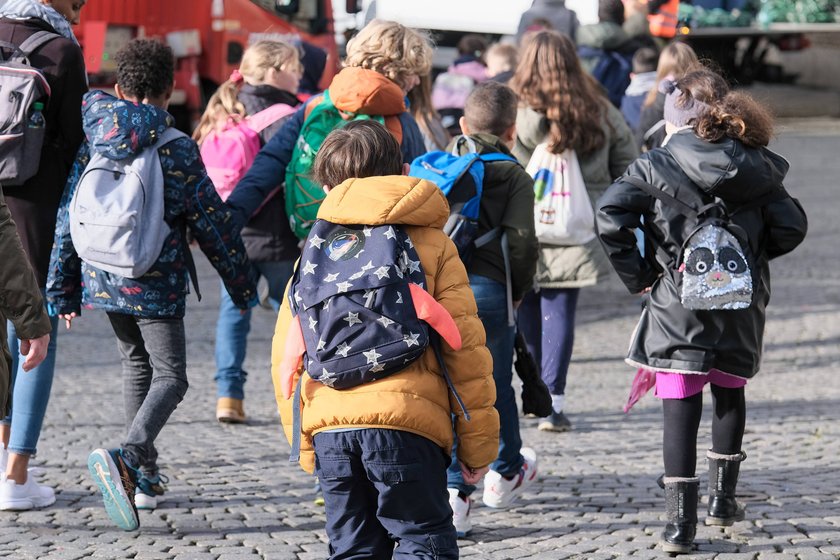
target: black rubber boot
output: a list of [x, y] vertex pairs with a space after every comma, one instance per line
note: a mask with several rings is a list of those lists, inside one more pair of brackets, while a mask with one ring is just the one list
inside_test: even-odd
[[716, 526], [731, 526], [737, 521], [743, 521], [745, 514], [744, 507], [736, 501], [735, 494], [741, 462], [746, 458], [746, 454], [742, 452], [731, 455], [724, 455], [710, 451], [706, 454], [709, 461], [709, 491], [708, 514], [705, 524]]
[[690, 553], [693, 549], [696, 530], [699, 479], [695, 477], [690, 478], [664, 477], [667, 523], [662, 534], [661, 546], [663, 551], [674, 554], [681, 554]]

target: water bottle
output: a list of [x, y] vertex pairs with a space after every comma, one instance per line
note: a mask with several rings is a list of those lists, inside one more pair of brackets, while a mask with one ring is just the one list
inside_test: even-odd
[[44, 107], [44, 104], [40, 102], [35, 102], [33, 105], [33, 109], [32, 113], [29, 118], [28, 127], [31, 128], [45, 128], [45, 120], [42, 112]]

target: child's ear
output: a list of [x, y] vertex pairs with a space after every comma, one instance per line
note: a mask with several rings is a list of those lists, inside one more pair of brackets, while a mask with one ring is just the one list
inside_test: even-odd
[[407, 163], [403, 163], [402, 171], [402, 175], [407, 176], [409, 175], [410, 167], [411, 166]]
[[125, 96], [123, 91], [120, 85], [117, 82], [114, 87], [116, 95], [117, 98], [123, 100], [121, 99], [125, 99]]
[[512, 145], [515, 139], [516, 135], [516, 124], [514, 123], [502, 134], [501, 139], [506, 145]]
[[329, 193], [332, 187], [331, 187], [327, 185], [323, 185], [322, 188], [325, 193]]
[[459, 125], [463, 135], [470, 135], [471, 133], [467, 124], [466, 118], [462, 115], [459, 120]]

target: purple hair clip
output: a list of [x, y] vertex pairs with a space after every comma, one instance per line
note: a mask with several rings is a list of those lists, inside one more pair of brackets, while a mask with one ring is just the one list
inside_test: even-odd
[[663, 94], [668, 95], [672, 93], [678, 89], [676, 83], [673, 78], [669, 76], [661, 80], [658, 87], [658, 91]]

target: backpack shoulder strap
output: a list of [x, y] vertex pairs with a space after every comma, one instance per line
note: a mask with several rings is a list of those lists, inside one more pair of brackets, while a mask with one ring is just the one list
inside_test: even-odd
[[294, 113], [298, 108], [284, 103], [277, 103], [248, 117], [247, 122], [249, 127], [258, 134], [281, 119]]
[[652, 136], [665, 126], [666, 122], [664, 118], [656, 122], [656, 123], [646, 130], [643, 136], [643, 141], [647, 142]]
[[186, 137], [187, 135], [173, 126], [171, 126], [162, 133], [157, 141], [154, 145], [155, 148], [160, 148], [169, 143], [182, 137]]
[[485, 162], [500, 162], [504, 161], [513, 163], [522, 166], [517, 159], [511, 156], [498, 152], [481, 154], [480, 159]]
[[[187, 267], [190, 278], [198, 300], [201, 301], [201, 294], [198, 282], [198, 275], [196, 267], [187, 238], [187, 223], [184, 219], [182, 229], [182, 238], [184, 242], [184, 247], [185, 263]], [[187, 135], [173, 126], [163, 132], [156, 143], [154, 144], [153, 149], [157, 150], [169, 143]], [[209, 180], [206, 176], [204, 180]]]
[[22, 43], [18, 46], [18, 50], [20, 51], [24, 58], [29, 56], [41, 47], [52, 40], [61, 36], [50, 31], [42, 30], [31, 35]]
[[687, 217], [694, 218], [698, 217], [698, 210], [687, 204], [676, 197], [654, 186], [647, 182], [632, 176], [624, 175], [618, 180], [629, 183], [635, 186], [666, 204], [674, 208]]
[[332, 105], [331, 101], [329, 97], [329, 90], [325, 90], [322, 94], [306, 104], [304, 111], [304, 121], [309, 118], [313, 110], [320, 105], [327, 103], [330, 105]]

